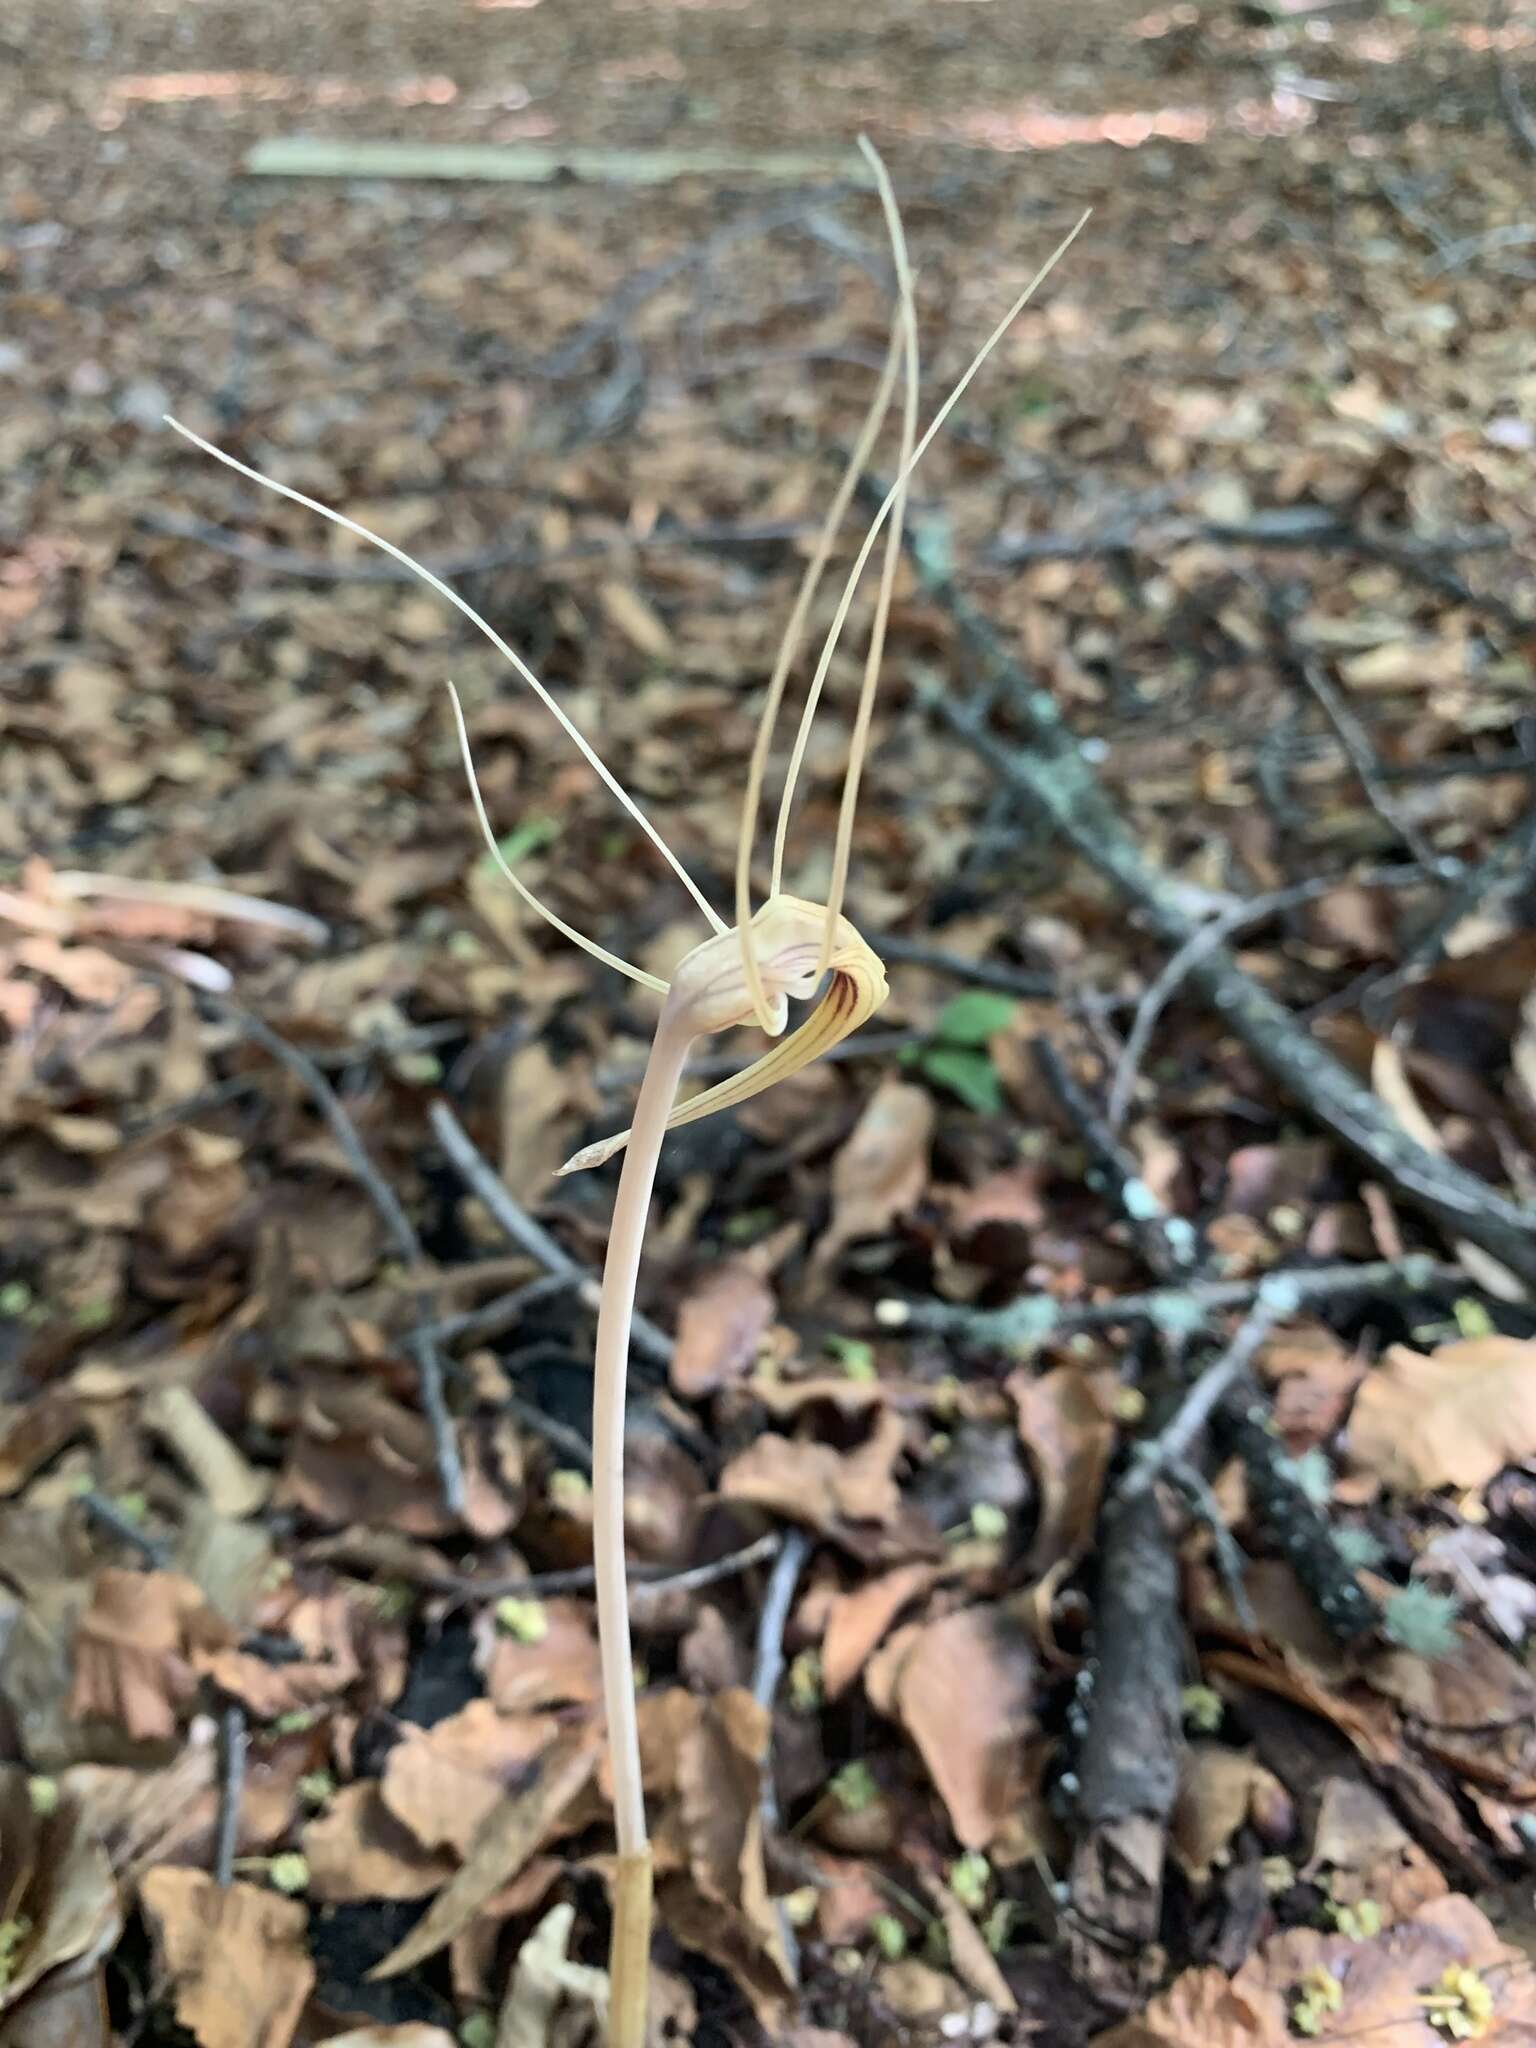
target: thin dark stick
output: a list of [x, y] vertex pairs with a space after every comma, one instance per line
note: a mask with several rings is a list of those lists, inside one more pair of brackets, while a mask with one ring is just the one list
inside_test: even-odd
[[1232, 1386], [1247, 1373], [1253, 1358], [1281, 1315], [1293, 1311], [1297, 1298], [1287, 1276], [1268, 1286], [1262, 1284], [1257, 1299], [1224, 1352], [1201, 1372], [1162, 1432], [1141, 1446], [1119, 1490], [1127, 1502], [1146, 1492], [1167, 1467], [1187, 1463], [1192, 1445]]
[[[719, 1559], [678, 1571], [635, 1566], [630, 1570], [629, 1589], [631, 1603], [668, 1594], [698, 1590], [726, 1581], [776, 1557], [784, 1540], [778, 1532], [771, 1532]], [[485, 1579], [454, 1575], [434, 1575], [421, 1581], [428, 1590], [448, 1593], [461, 1600], [498, 1599], [510, 1596], [541, 1596], [590, 1591], [596, 1579], [591, 1565], [556, 1571]]]
[[1004, 1348], [1037, 1345], [1076, 1331], [1141, 1322], [1178, 1334], [1200, 1329], [1215, 1313], [1248, 1308], [1265, 1288], [1281, 1281], [1299, 1308], [1353, 1292], [1422, 1293], [1438, 1285], [1466, 1285], [1461, 1270], [1420, 1252], [1399, 1259], [1287, 1269], [1281, 1274], [1241, 1280], [1197, 1280], [1097, 1302], [1068, 1304], [1037, 1294], [996, 1309], [973, 1309], [940, 1302], [880, 1301], [876, 1318], [886, 1330], [949, 1334], [975, 1345]]
[[[552, 1235], [515, 1201], [500, 1178], [479, 1151], [450, 1107], [439, 1099], [428, 1110], [431, 1127], [452, 1166], [506, 1236], [551, 1273], [571, 1281], [584, 1304], [595, 1309], [600, 1286], [597, 1277], [565, 1251]], [[671, 1361], [672, 1342], [659, 1327], [637, 1311], [632, 1324], [633, 1349], [664, 1365]]]
[[[784, 1669], [784, 1637], [798, 1580], [814, 1545], [808, 1533], [799, 1528], [790, 1530], [785, 1537], [767, 1587], [757, 1629], [752, 1684], [753, 1697], [770, 1715]], [[774, 1776], [771, 1744], [764, 1760], [759, 1804], [765, 1835], [777, 1830], [781, 1817]], [[799, 1943], [782, 1900], [778, 1907], [781, 1941], [794, 1978], [798, 1980], [800, 1969]]]
[[1285, 601], [1277, 591], [1266, 592], [1268, 616], [1285, 664], [1315, 698], [1341, 743], [1372, 809], [1412, 856], [1431, 873], [1447, 876], [1460, 872], [1460, 863], [1447, 863], [1388, 792], [1382, 780], [1376, 750], [1367, 731], [1325, 669], [1316, 651], [1296, 636]]
[[[237, 1026], [297, 1078], [321, 1114], [336, 1143], [385, 1226], [399, 1260], [418, 1273], [427, 1264], [419, 1238], [393, 1190], [375, 1167], [346, 1109], [320, 1067], [252, 1012], [215, 998], [204, 997], [213, 1009]], [[457, 1440], [445, 1399], [441, 1356], [428, 1330], [424, 1299], [417, 1304], [423, 1321], [406, 1343], [417, 1368], [422, 1411], [431, 1431], [434, 1457], [443, 1502], [453, 1515], [463, 1511], [464, 1478]]]
[[757, 1629], [752, 1684], [753, 1696], [762, 1707], [771, 1708], [784, 1670], [784, 1636], [798, 1580], [814, 1543], [807, 1531], [795, 1528], [784, 1537], [767, 1587]]
[[79, 1495], [80, 1505], [87, 1515], [133, 1549], [147, 1565], [154, 1569], [166, 1569], [170, 1555], [166, 1546], [140, 1528], [109, 1498], [92, 1489]]
[[916, 939], [886, 934], [870, 941], [882, 959], [927, 968], [979, 986], [1023, 998], [1049, 999], [1060, 995], [1060, 983], [1050, 973], [1039, 973], [989, 960], [971, 960]]
[[[1195, 929], [1170, 957], [1140, 998], [1113, 1077], [1106, 1114], [1110, 1130], [1117, 1132], [1124, 1124], [1139, 1071], [1161, 1014], [1197, 964], [1242, 930], [1324, 896], [1340, 886], [1341, 877], [1317, 877], [1229, 906]], [[1362, 887], [1395, 886], [1425, 880], [1425, 869], [1416, 864], [1368, 870], [1354, 878]]]
[[[645, 536], [624, 535], [578, 542], [557, 550], [547, 550], [535, 542], [500, 543], [439, 558], [425, 565], [443, 581], [460, 579], [502, 568], [522, 567], [539, 569], [638, 548], [752, 546], [793, 540], [815, 530], [807, 522], [783, 521], [750, 526], [706, 525], [695, 528], [661, 526]], [[260, 573], [328, 584], [388, 584], [418, 581], [408, 568], [387, 558], [332, 559], [282, 547], [266, 546], [226, 527], [151, 506], [138, 512], [137, 523], [150, 532], [194, 542]]]
[[570, 1292], [579, 1285], [579, 1274], [546, 1274], [522, 1286], [497, 1296], [473, 1309], [455, 1313], [427, 1326], [426, 1332], [435, 1342], [443, 1344], [458, 1342], [476, 1343], [500, 1334], [517, 1323], [528, 1308]]
[[1148, 1265], [1158, 1277], [1167, 1278], [1193, 1269], [1200, 1251], [1196, 1233], [1186, 1219], [1170, 1213], [1143, 1180], [1134, 1161], [1123, 1152], [1113, 1132], [1050, 1041], [1042, 1036], [1031, 1041], [1031, 1054], [1048, 1089], [1084, 1143], [1091, 1160], [1090, 1181], [1098, 1183], [1124, 1215]]
[[213, 1854], [212, 1874], [217, 1885], [226, 1889], [232, 1882], [240, 1828], [248, 1742], [245, 1709], [236, 1701], [225, 1701], [220, 1714], [220, 1796]]

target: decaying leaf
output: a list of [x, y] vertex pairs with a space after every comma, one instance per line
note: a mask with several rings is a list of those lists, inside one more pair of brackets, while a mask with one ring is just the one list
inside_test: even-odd
[[823, 1442], [764, 1433], [728, 1464], [719, 1481], [723, 1498], [761, 1506], [834, 1541], [855, 1556], [867, 1561], [934, 1552], [937, 1537], [925, 1518], [903, 1504], [893, 1468], [903, 1447], [904, 1429], [900, 1416], [886, 1409], [878, 1414], [868, 1439], [853, 1452], [840, 1453]]
[[1104, 1478], [1114, 1447], [1116, 1431], [1111, 1406], [1117, 1383], [1113, 1371], [1087, 1371], [1067, 1364], [1037, 1376], [1025, 1368], [1010, 1375], [1006, 1386], [1017, 1412], [1020, 1441], [1036, 1468], [1040, 1492], [1039, 1521], [1028, 1559], [1028, 1569], [1039, 1576], [1064, 1560], [1076, 1560], [1088, 1546], [1097, 1520]]
[[[1213, 1968], [1187, 1971], [1139, 2017], [1096, 2037], [1093, 2048], [1292, 2048], [1299, 2038], [1315, 2041], [1327, 2048], [1442, 2048], [1455, 2039], [1526, 2045], [1536, 2037], [1536, 1974], [1520, 1951], [1505, 1944], [1481, 1911], [1465, 1896], [1430, 1899], [1410, 1916], [1367, 1940], [1344, 1933], [1297, 1929], [1270, 1938], [1230, 1979]], [[1459, 2027], [1447, 2023], [1454, 2012], [1470, 2023]]]
[[535, 1639], [523, 1640], [498, 1628], [494, 1612], [486, 1612], [478, 1626], [477, 1657], [491, 1701], [504, 1714], [529, 1714], [552, 1706], [589, 1704], [601, 1697], [601, 1674], [591, 1606], [571, 1599], [556, 1598], [542, 1602], [539, 1631]]
[[674, 1391], [685, 1398], [698, 1400], [746, 1375], [754, 1364], [760, 1344], [776, 1313], [775, 1297], [763, 1277], [748, 1260], [736, 1257], [716, 1267], [684, 1298], [678, 1309], [676, 1341], [668, 1375]]
[[301, 1842], [310, 1873], [310, 1892], [319, 1900], [336, 1903], [374, 1899], [418, 1899], [437, 1891], [455, 1871], [453, 1857], [427, 1851], [385, 1805], [377, 1781], [367, 1780], [340, 1788], [323, 1813], [304, 1828]]
[[270, 1890], [238, 1881], [221, 1889], [206, 1872], [160, 1865], [146, 1873], [140, 1885], [140, 1899], [171, 1984], [177, 2018], [204, 2048], [285, 2048], [292, 2038], [316, 1976], [305, 1946], [307, 1907]]
[[591, 1730], [582, 1728], [560, 1738], [545, 1751], [535, 1774], [521, 1791], [495, 1805], [470, 1844], [464, 1862], [439, 1893], [418, 1926], [370, 1973], [375, 1979], [398, 1975], [443, 1947], [467, 1925], [493, 1895], [510, 1882], [558, 1828], [566, 1812], [592, 1779], [600, 1747]]
[[822, 1679], [827, 1699], [836, 1699], [856, 1677], [903, 1609], [937, 1582], [938, 1567], [917, 1561], [868, 1579], [832, 1599], [822, 1642]]
[[1014, 1812], [1025, 1794], [1024, 1746], [1034, 1727], [1036, 1662], [1023, 1626], [998, 1607], [965, 1608], [894, 1638], [889, 1703], [919, 1750], [960, 1843], [968, 1849], [985, 1849]]
[[1448, 1486], [1466, 1489], [1483, 1488], [1506, 1466], [1536, 1457], [1536, 1340], [1491, 1335], [1447, 1343], [1429, 1355], [1395, 1344], [1361, 1386], [1350, 1417], [1348, 1441], [1352, 1457], [1394, 1491], [1415, 1495]]
[[1252, 1757], [1217, 1743], [1193, 1743], [1181, 1757], [1179, 1787], [1170, 1825], [1170, 1840], [1173, 1853], [1192, 1881], [1203, 1885], [1214, 1866], [1224, 1859], [1238, 1830], [1252, 1821], [1271, 1846], [1289, 1837], [1294, 1819], [1289, 1796], [1274, 1774]]
[[99, 1717], [117, 1721], [134, 1740], [169, 1740], [195, 1696], [197, 1681], [191, 1657], [197, 1649], [222, 1647], [228, 1640], [227, 1628], [207, 1607], [198, 1586], [176, 1574], [158, 1571], [143, 1573], [108, 1567], [96, 1575], [90, 1603], [79, 1620], [69, 1711], [78, 1718]]
[[558, 1722], [550, 1715], [501, 1715], [488, 1700], [473, 1700], [458, 1713], [426, 1729], [410, 1728], [387, 1756], [379, 1788], [386, 1807], [428, 1853], [447, 1849], [465, 1857], [477, 1832], [492, 1810], [534, 1767], [557, 1733]]
[[111, 1866], [85, 1808], [76, 1796], [63, 1797], [49, 1814], [38, 1813], [30, 1794], [28, 1774], [16, 1765], [0, 1766], [0, 1903], [4, 1925], [12, 1930], [0, 1983], [0, 2040], [25, 2045], [37, 2016], [37, 2007], [66, 1985], [94, 1975], [97, 1960], [114, 1944], [122, 1928], [122, 1914]]
[[929, 1182], [929, 1155], [936, 1114], [932, 1098], [925, 1090], [890, 1078], [877, 1089], [831, 1168], [832, 1214], [828, 1228], [815, 1247], [813, 1262], [821, 1270], [831, 1265], [843, 1248], [859, 1239], [881, 1235], [917, 1205]]

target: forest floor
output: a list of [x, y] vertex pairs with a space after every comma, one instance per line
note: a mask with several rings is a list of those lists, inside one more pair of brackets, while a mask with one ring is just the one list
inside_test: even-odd
[[[1536, 997], [1535, 498], [1536, 12], [1395, 1], [1385, 11], [1172, 7], [656, 0], [234, 6], [14, 0], [0, 27], [0, 1398], [0, 2039], [234, 2048], [576, 2048], [595, 2039], [612, 1839], [590, 1591], [589, 1347], [615, 1169], [557, 1180], [561, 1160], [627, 1121], [656, 1003], [559, 940], [500, 880], [478, 841], [442, 687], [459, 686], [502, 851], [570, 925], [662, 976], [704, 932], [681, 889], [540, 705], [461, 616], [384, 556], [177, 441], [165, 413], [449, 576], [530, 663], [723, 908], [756, 714], [803, 563], [883, 359], [893, 306], [879, 214], [848, 145], [866, 130], [891, 163], [915, 260], [926, 415], [1084, 208], [1091, 221], [965, 398], [919, 474], [857, 832], [849, 913], [888, 959], [891, 999], [839, 1056], [668, 1141], [643, 1277], [629, 1466], [642, 1731], [660, 1870], [655, 2042], [811, 2047], [1536, 2042]], [[291, 136], [611, 151], [606, 168], [545, 183], [253, 177], [249, 150]], [[824, 895], [867, 611], [861, 602], [808, 754], [785, 882]], [[733, 152], [641, 187], [617, 175], [647, 152]]]

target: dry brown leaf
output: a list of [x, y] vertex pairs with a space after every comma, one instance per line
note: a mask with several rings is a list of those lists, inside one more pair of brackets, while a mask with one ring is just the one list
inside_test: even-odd
[[1118, 1381], [1109, 1369], [1090, 1371], [1065, 1364], [1038, 1377], [1025, 1367], [1009, 1376], [1005, 1386], [1017, 1409], [1019, 1438], [1037, 1470], [1040, 1492], [1039, 1521], [1028, 1559], [1028, 1569], [1039, 1576], [1064, 1560], [1075, 1560], [1087, 1548], [1097, 1520], [1104, 1478], [1114, 1447], [1116, 1432], [1112, 1404]]
[[678, 1309], [674, 1350], [668, 1372], [673, 1391], [695, 1401], [746, 1375], [754, 1365], [762, 1339], [777, 1312], [774, 1294], [759, 1272], [744, 1258], [729, 1259], [706, 1275], [682, 1301]]
[[1348, 1440], [1351, 1456], [1397, 1493], [1420, 1494], [1448, 1486], [1471, 1490], [1485, 1487], [1505, 1466], [1536, 1457], [1536, 1340], [1493, 1335], [1454, 1341], [1427, 1355], [1396, 1344], [1362, 1383], [1350, 1417]]
[[476, 1659], [493, 1705], [505, 1715], [529, 1714], [552, 1706], [589, 1704], [601, 1698], [602, 1686], [598, 1647], [591, 1607], [573, 1599], [555, 1598], [542, 1602], [543, 1631], [536, 1640], [524, 1642], [497, 1629], [494, 1613], [488, 1610], [478, 1621]]
[[548, 2048], [558, 2010], [567, 1999], [577, 2000], [600, 2012], [606, 2010], [608, 1983], [606, 1972], [571, 1961], [567, 1953], [574, 1924], [574, 1908], [563, 1902], [553, 1907], [519, 1949], [516, 1966], [498, 2019], [495, 2048]]
[[414, 1930], [369, 1974], [373, 1980], [398, 1975], [449, 1943], [499, 1890], [509, 1883], [558, 1829], [569, 1808], [591, 1781], [601, 1745], [590, 1729], [578, 1729], [557, 1739], [544, 1753], [535, 1774], [525, 1788], [494, 1806], [470, 1846], [463, 1864], [447, 1882]]
[[836, 1542], [862, 1561], [934, 1553], [938, 1539], [926, 1519], [902, 1504], [893, 1469], [905, 1439], [901, 1417], [887, 1410], [878, 1414], [869, 1438], [856, 1450], [842, 1454], [822, 1442], [764, 1433], [731, 1461], [720, 1476], [722, 1497], [765, 1507]]
[[603, 608], [612, 622], [638, 652], [654, 661], [667, 661], [673, 653], [672, 636], [657, 614], [631, 586], [615, 580], [606, 580], [600, 585], [599, 594]]
[[385, 1806], [377, 1781], [367, 1780], [340, 1788], [322, 1814], [303, 1829], [302, 1847], [310, 1872], [310, 1888], [314, 1897], [329, 1904], [379, 1899], [404, 1900], [420, 1898], [438, 1890], [452, 1874], [456, 1864], [451, 1856], [429, 1854]]
[[1036, 1660], [1023, 1626], [996, 1607], [968, 1607], [915, 1630], [895, 1674], [890, 1700], [895, 1712], [916, 1745], [950, 1817], [957, 1839], [968, 1849], [986, 1849], [1024, 1797], [1023, 1747], [1034, 1726]]
[[1204, 1885], [1216, 1863], [1223, 1861], [1238, 1830], [1251, 1820], [1271, 1844], [1290, 1835], [1293, 1818], [1289, 1796], [1274, 1774], [1254, 1759], [1218, 1743], [1201, 1742], [1190, 1745], [1181, 1759], [1179, 1787], [1170, 1825], [1171, 1850], [1194, 1883]]
[[690, 1878], [699, 1895], [717, 1915], [730, 1951], [754, 1956], [753, 1978], [769, 1983], [769, 2001], [775, 2006], [793, 1979], [778, 1916], [769, 1895], [763, 1859], [762, 1787], [772, 1716], [745, 1689], [733, 1688], [706, 1702], [677, 1758], [677, 1789]]
[[1326, 1887], [1328, 1897], [1340, 1906], [1350, 1906], [1370, 1898], [1388, 1926], [1449, 1889], [1444, 1876], [1398, 1822], [1381, 1796], [1360, 1779], [1335, 1775], [1325, 1781], [1318, 1794], [1310, 1853], [1299, 1874]]
[[177, 2018], [204, 2048], [288, 2048], [314, 1982], [316, 1972], [305, 1949], [307, 1907], [275, 1892], [240, 1882], [222, 1888], [206, 1872], [161, 1865], [144, 1874], [139, 1895], [171, 1984]]
[[982, 1933], [953, 1892], [937, 1878], [928, 1877], [924, 1887], [936, 1907], [947, 1943], [951, 1965], [968, 1990], [988, 2002], [999, 2014], [1017, 2012], [1017, 2001]]
[[75, 1718], [99, 1717], [119, 1722], [133, 1740], [169, 1740], [196, 1695], [197, 1679], [192, 1660], [196, 1650], [221, 1648], [230, 1640], [227, 1626], [206, 1606], [198, 1586], [175, 1573], [107, 1568], [97, 1574], [90, 1601], [78, 1623], [69, 1711]]
[[[1097, 2037], [1092, 2048], [1292, 2048], [1299, 2037], [1315, 2040], [1327, 2048], [1354, 2048], [1368, 2040], [1374, 2048], [1442, 2048], [1458, 2035], [1434, 2022], [1437, 2009], [1424, 2001], [1452, 1990], [1456, 1970], [1471, 1971], [1492, 2005], [1482, 2025], [1459, 2035], [1517, 2048], [1536, 2042], [1536, 1973], [1517, 1949], [1505, 1945], [1483, 1913], [1465, 1896], [1448, 1896], [1428, 1901], [1411, 1915], [1367, 1941], [1309, 1929], [1287, 1931], [1265, 1942], [1230, 1981], [1211, 1968], [1187, 1972], [1141, 2016]], [[1310, 1983], [1328, 1985], [1328, 1998], [1313, 2005], [1314, 2023], [1303, 2032], [1292, 2024], [1292, 2014]]]
[[881, 1083], [831, 1167], [832, 1215], [827, 1229], [816, 1245], [812, 1263], [824, 1270], [847, 1245], [861, 1238], [880, 1236], [917, 1205], [928, 1185], [931, 1143], [936, 1117], [932, 1098], [921, 1088], [891, 1078]]
[[78, 1797], [68, 1794], [45, 1816], [34, 1811], [28, 1773], [18, 1765], [0, 1766], [0, 1894], [6, 1921], [22, 1934], [8, 1958], [0, 1993], [0, 2040], [29, 2040], [37, 2001], [63, 1976], [94, 1975], [96, 1962], [116, 1941], [123, 1925], [117, 1886], [96, 1829]]
[[477, 1831], [492, 1810], [539, 1759], [559, 1730], [553, 1716], [504, 1716], [487, 1700], [472, 1700], [460, 1712], [426, 1728], [409, 1728], [387, 1756], [379, 1788], [385, 1805], [428, 1853], [448, 1848], [463, 1859]]
[[821, 1646], [823, 1686], [828, 1699], [836, 1699], [862, 1669], [904, 1607], [930, 1589], [938, 1577], [937, 1566], [918, 1562], [897, 1567], [885, 1574], [867, 1579], [846, 1593], [837, 1595], [831, 1603]]

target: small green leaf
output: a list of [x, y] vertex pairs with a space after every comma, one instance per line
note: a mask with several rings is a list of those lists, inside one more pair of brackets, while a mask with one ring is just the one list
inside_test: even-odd
[[1453, 1311], [1460, 1334], [1465, 1339], [1481, 1338], [1494, 1333], [1494, 1324], [1487, 1310], [1481, 1302], [1469, 1297], [1457, 1298], [1453, 1306]]
[[306, 1857], [296, 1852], [286, 1852], [273, 1857], [268, 1866], [268, 1880], [275, 1889], [287, 1895], [294, 1895], [307, 1890], [310, 1880], [310, 1872]]
[[458, 2038], [464, 2048], [493, 2048], [497, 2029], [496, 2020], [491, 2013], [482, 2010], [472, 2013], [465, 2018], [458, 2029]]
[[868, 1341], [833, 1333], [827, 1335], [823, 1341], [825, 1350], [840, 1361], [845, 1374], [849, 1379], [862, 1382], [872, 1381], [876, 1378], [873, 1347]]
[[301, 1799], [305, 1805], [317, 1809], [326, 1805], [337, 1789], [335, 1779], [329, 1771], [322, 1769], [301, 1775], [297, 1788]]
[[539, 1599], [508, 1596], [497, 1601], [494, 1613], [497, 1630], [523, 1644], [534, 1644], [543, 1640], [548, 1632], [548, 1617], [543, 1604]]
[[[498, 849], [505, 864], [515, 869], [519, 862], [548, 844], [558, 836], [559, 826], [555, 819], [537, 816], [526, 820], [498, 843]], [[488, 851], [481, 856], [480, 865], [494, 871], [496, 865]]]
[[1010, 1024], [1017, 1009], [1016, 999], [988, 990], [973, 989], [956, 996], [942, 1007], [934, 1024], [932, 1037], [948, 1046], [981, 1047]]
[[972, 1532], [977, 1538], [987, 1541], [999, 1541], [1006, 1536], [1008, 1529], [1008, 1516], [1004, 1510], [992, 1503], [983, 1501], [974, 1503], [970, 1511], [970, 1524]]
[[862, 1761], [853, 1761], [842, 1767], [831, 1780], [830, 1790], [840, 1805], [849, 1813], [859, 1813], [875, 1803], [879, 1796], [879, 1788], [868, 1765]]
[[971, 1851], [961, 1856], [949, 1868], [949, 1886], [955, 1897], [972, 1914], [978, 1913], [985, 1904], [991, 1878], [991, 1869], [987, 1857], [979, 1852]]
[[905, 1954], [908, 1940], [906, 1930], [901, 1921], [892, 1913], [882, 1913], [875, 1915], [870, 1924], [872, 1934], [883, 1955], [890, 1961], [897, 1961]]
[[939, 1045], [923, 1049], [920, 1066], [925, 1077], [949, 1090], [969, 1107], [983, 1114], [997, 1115], [1003, 1107], [1001, 1086], [994, 1066], [986, 1053], [957, 1046]]

